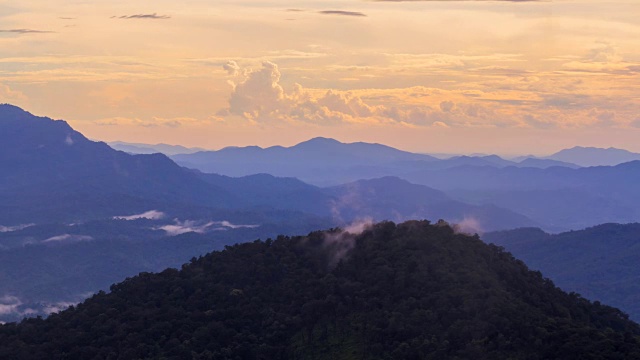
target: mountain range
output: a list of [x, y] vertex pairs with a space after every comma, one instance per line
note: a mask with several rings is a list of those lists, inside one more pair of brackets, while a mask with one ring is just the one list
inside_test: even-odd
[[[170, 266], [178, 266], [192, 257], [233, 244], [268, 236], [300, 234], [314, 229], [348, 225], [353, 222], [391, 220], [399, 222], [414, 219], [443, 219], [456, 224], [459, 232], [471, 233], [539, 226], [545, 232], [578, 229], [606, 222], [637, 222], [640, 218], [640, 161], [611, 166], [577, 168], [573, 166], [517, 167], [496, 156], [457, 157], [446, 160], [405, 152], [378, 144], [343, 144], [331, 139], [314, 139], [291, 148], [232, 148], [217, 152], [220, 162], [254, 174], [236, 177], [181, 167], [168, 157], [159, 153], [135, 155], [115, 150], [104, 143], [91, 141], [62, 121], [36, 116], [11, 105], [0, 105], [0, 278], [0, 321], [12, 321], [28, 315], [44, 314], [65, 304], [73, 303], [125, 277], [144, 271], [158, 271]], [[274, 176], [278, 169], [295, 172], [295, 163], [300, 165], [299, 175], [306, 174], [321, 183], [343, 182], [327, 186], [307, 183], [297, 178]], [[275, 153], [283, 157], [273, 169], [268, 161]], [[608, 261], [594, 265], [594, 271], [607, 271]], [[626, 309], [632, 309], [627, 301], [610, 300]], [[548, 276], [556, 276], [556, 269], [550, 268]], [[257, 170], [272, 170], [268, 175]]]
[[[134, 155], [112, 149], [104, 143], [91, 141], [63, 121], [35, 116], [14, 106], [0, 104], [0, 255], [0, 278], [4, 279], [0, 296], [0, 321], [9, 321], [27, 315], [39, 314], [60, 304], [76, 302], [88, 294], [103, 289], [125, 276], [144, 271], [158, 271], [169, 266], [177, 266], [190, 258], [227, 245], [268, 235], [305, 233], [314, 229], [348, 224], [358, 219], [397, 220], [430, 217], [460, 222], [471, 216], [488, 220], [482, 229], [493, 230], [540, 225], [522, 215], [493, 206], [473, 205], [456, 200], [437, 190], [396, 178], [360, 181], [324, 189], [293, 178], [279, 178], [265, 173], [237, 178], [214, 174], [208, 174], [180, 167], [163, 154]], [[389, 150], [390, 156], [404, 156], [402, 152]]]

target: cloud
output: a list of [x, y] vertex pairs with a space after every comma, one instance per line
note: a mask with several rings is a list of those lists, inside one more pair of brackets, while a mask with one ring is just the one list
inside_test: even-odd
[[[432, 107], [426, 104], [412, 100], [411, 104], [396, 106], [383, 105], [370, 103], [353, 92], [329, 89], [323, 92], [313, 89], [305, 89], [299, 84], [294, 84], [293, 89], [287, 92], [281, 84], [281, 72], [275, 63], [264, 61], [260, 69], [243, 71], [234, 63], [224, 67], [231, 74], [236, 74], [235, 80], [231, 81], [232, 91], [229, 101], [229, 107], [217, 112], [219, 116], [237, 116], [256, 122], [271, 123], [275, 121], [311, 123], [321, 125], [332, 125], [348, 123], [363, 124], [394, 124], [404, 126], [432, 126], [436, 125], [457, 126], [488, 126], [492, 127], [523, 126], [522, 120], [507, 114], [502, 115], [489, 105], [482, 103], [483, 92], [478, 90], [456, 93], [457, 97], [468, 97], [467, 102], [454, 103], [450, 100], [440, 102], [438, 107]], [[400, 97], [416, 97], [407, 93], [414, 93], [422, 88], [401, 89]], [[430, 95], [431, 89], [423, 89], [418, 98]], [[443, 91], [436, 90], [432, 93], [442, 97]]]
[[3, 295], [5, 296], [0, 297], [0, 315], [21, 314], [19, 308], [22, 304], [22, 301], [18, 297], [7, 295]]
[[475, 218], [471, 217], [467, 217], [453, 225], [453, 230], [457, 233], [467, 234], [470, 235], [478, 233], [482, 233], [483, 231], [480, 221]]
[[355, 247], [356, 243], [356, 237], [373, 226], [373, 222], [370, 218], [355, 220], [354, 222], [337, 231], [324, 233], [324, 238], [323, 247], [328, 250], [330, 254], [329, 265], [330, 268], [334, 267], [348, 255], [349, 251]]
[[149, 128], [163, 127], [176, 128], [186, 125], [204, 125], [208, 124], [215, 119], [202, 120], [191, 118], [166, 118], [154, 117], [150, 120], [145, 120], [137, 118], [130, 118], [116, 117], [114, 118], [110, 118], [97, 120], [95, 124], [102, 126], [131, 126]]
[[264, 121], [275, 120], [294, 120], [307, 122], [326, 123], [333, 123], [347, 121], [357, 121], [358, 118], [371, 117], [378, 111], [374, 106], [367, 105], [362, 99], [347, 92], [328, 91], [322, 96], [314, 99], [300, 84], [295, 84], [293, 91], [287, 93], [280, 83], [281, 75], [278, 66], [274, 63], [266, 61], [262, 63], [262, 69], [244, 72], [243, 79], [237, 82], [231, 82], [233, 90], [229, 100], [229, 107], [218, 114], [226, 113], [243, 117], [248, 119]]
[[163, 218], [166, 216], [163, 212], [155, 210], [151, 210], [140, 214], [131, 215], [127, 216], [117, 216], [113, 217], [113, 219], [120, 220], [125, 220], [129, 221], [134, 220], [141, 219], [158, 220]]
[[35, 224], [20, 224], [22, 225], [8, 226], [4, 226], [0, 225], [0, 233], [11, 232], [18, 231], [34, 225]]
[[602, 43], [597, 47], [590, 50], [587, 56], [588, 60], [596, 62], [618, 62], [622, 60], [622, 58], [619, 54], [617, 49], [614, 45], [607, 43]]
[[92, 241], [94, 237], [83, 235], [65, 234], [57, 236], [54, 236], [42, 241], [44, 243], [71, 243], [87, 241]]
[[26, 34], [35, 34], [52, 33], [56, 33], [53, 31], [38, 30], [32, 29], [26, 29], [22, 28], [24, 29], [0, 29], [0, 33], [5, 33]]
[[223, 66], [224, 70], [231, 76], [235, 76], [239, 75], [240, 71], [240, 67], [238, 65], [235, 61], [230, 60], [225, 64]]
[[219, 222], [213, 222], [213, 224], [216, 224], [226, 228], [234, 229], [245, 228], [256, 228], [260, 226], [258, 225], [239, 225], [233, 224], [228, 221], [221, 221]]
[[362, 17], [366, 17], [367, 15], [361, 12], [350, 11], [336, 10], [326, 10], [322, 11], [317, 12], [325, 15], [336, 15], [343, 16]]
[[455, 103], [451, 101], [444, 101], [440, 103], [440, 109], [444, 112], [451, 112], [455, 106]]
[[210, 221], [205, 223], [200, 221], [189, 220], [181, 221], [174, 219], [174, 224], [165, 225], [157, 227], [154, 229], [166, 231], [167, 235], [173, 236], [193, 232], [202, 234], [211, 231], [225, 231], [230, 229], [251, 228], [256, 228], [260, 225], [239, 225], [233, 224], [228, 221]]
[[117, 17], [113, 17], [111, 18], [128, 19], [152, 19], [156, 20], [161, 19], [170, 19], [171, 17], [172, 16], [164, 15], [158, 15], [157, 13], [154, 13], [150, 14], [145, 14], [125, 15]]
[[43, 309], [42, 309], [46, 314], [57, 313], [77, 304], [79, 302], [71, 302], [61, 301], [63, 302], [47, 303], [43, 304]]

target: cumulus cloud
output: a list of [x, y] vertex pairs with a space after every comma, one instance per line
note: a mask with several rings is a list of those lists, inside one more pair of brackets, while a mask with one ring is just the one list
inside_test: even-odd
[[85, 235], [65, 234], [62, 235], [54, 236], [46, 239], [41, 242], [46, 243], [72, 243], [88, 241], [92, 241], [93, 237]]
[[451, 101], [444, 101], [440, 103], [440, 109], [444, 112], [451, 112], [453, 109], [455, 105], [455, 103]]
[[[355, 121], [359, 118], [374, 117], [380, 112], [380, 108], [366, 104], [362, 99], [348, 92], [327, 91], [322, 97], [315, 98], [299, 84], [295, 84], [293, 90], [287, 93], [280, 83], [281, 73], [278, 67], [275, 63], [264, 61], [261, 69], [245, 72], [242, 79], [237, 82], [233, 82], [233, 91], [229, 100], [229, 108], [220, 112], [244, 117], [248, 119], [265, 121], [270, 120], [294, 120], [321, 123], [333, 123], [347, 121]], [[239, 69], [232, 65], [224, 65], [225, 70], [234, 74], [239, 74]]]
[[[217, 116], [236, 116], [259, 122], [271, 122], [276, 121], [313, 123], [320, 125], [331, 125], [347, 123], [382, 124], [395, 124], [403, 126], [432, 126], [439, 127], [462, 126], [490, 126], [495, 127], [522, 126], [524, 121], [509, 114], [501, 115], [480, 99], [484, 94], [478, 90], [456, 95], [470, 98], [472, 102], [458, 103], [448, 100], [434, 107], [416, 102], [395, 106], [375, 104], [350, 91], [327, 90], [323, 92], [312, 89], [305, 89], [301, 84], [294, 84], [290, 91], [286, 91], [280, 82], [282, 75], [276, 63], [265, 61], [260, 69], [243, 71], [236, 62], [230, 62], [222, 67], [235, 78], [231, 81], [232, 91], [229, 101], [229, 107], [218, 111]], [[414, 89], [405, 89], [406, 93]], [[402, 94], [406, 98], [412, 95]]]
[[166, 216], [163, 212], [156, 210], [149, 210], [151, 211], [143, 212], [143, 213], [126, 216], [117, 216], [113, 217], [113, 219], [120, 220], [128, 220], [128, 221], [140, 219], [158, 220], [163, 218]]
[[256, 118], [262, 115], [268, 115], [280, 112], [285, 109], [290, 101], [289, 97], [285, 96], [284, 90], [279, 83], [281, 75], [276, 64], [266, 61], [262, 65], [262, 69], [250, 72], [245, 80], [235, 85], [234, 90], [229, 101], [229, 111], [233, 114], [241, 115], [252, 118]]
[[240, 71], [240, 68], [238, 64], [234, 61], [230, 60], [225, 64], [223, 66], [224, 70], [231, 76], [235, 76], [239, 75]]

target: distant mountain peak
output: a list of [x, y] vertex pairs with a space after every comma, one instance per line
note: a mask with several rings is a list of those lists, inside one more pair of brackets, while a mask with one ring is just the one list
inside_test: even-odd
[[319, 146], [336, 145], [345, 144], [337, 140], [331, 138], [321, 137], [316, 137], [310, 139], [306, 141], [301, 142], [294, 146], [293, 147]]
[[618, 164], [635, 160], [640, 160], [640, 154], [623, 149], [611, 147], [607, 148], [577, 146], [571, 148], [562, 150], [545, 158], [573, 163], [582, 166], [613, 166]]

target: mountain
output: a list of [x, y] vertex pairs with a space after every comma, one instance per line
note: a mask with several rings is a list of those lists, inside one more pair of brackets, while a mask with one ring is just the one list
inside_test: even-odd
[[[234, 203], [233, 196], [204, 182], [189, 171], [178, 166], [163, 154], [143, 155], [131, 155], [112, 149], [104, 143], [90, 141], [63, 121], [55, 121], [49, 118], [37, 117], [12, 105], [0, 105], [0, 217], [10, 225], [17, 223], [53, 221], [73, 221], [104, 216], [115, 216], [132, 209], [136, 211], [143, 210], [145, 202], [188, 203], [226, 208]], [[110, 201], [112, 197], [128, 200], [122, 202]]]
[[524, 216], [505, 209], [490, 205], [476, 206], [453, 200], [443, 192], [426, 186], [413, 184], [396, 177], [387, 177], [378, 179], [362, 180], [338, 186], [326, 188], [324, 192], [332, 196], [331, 212], [340, 218], [352, 220], [366, 216], [374, 220], [384, 220], [403, 221], [413, 219], [443, 219], [460, 224], [471, 232], [482, 232], [490, 229], [529, 226], [536, 223]]
[[518, 163], [514, 166], [523, 167], [546, 168], [556, 166], [574, 168], [578, 168], [581, 166], [572, 163], [561, 161], [549, 159], [544, 159], [532, 157], [527, 157], [517, 162]]
[[273, 146], [265, 149], [256, 146], [244, 147], [231, 147], [218, 150], [171, 156], [178, 164], [205, 172], [233, 176], [243, 176], [262, 173], [283, 177], [296, 177], [303, 181], [316, 185], [334, 185], [364, 178], [379, 177], [389, 175], [387, 165], [402, 162], [430, 162], [438, 160], [428, 155], [416, 154], [399, 150], [383, 145], [358, 142], [347, 144], [325, 138], [315, 138], [290, 147]]
[[420, 169], [404, 174], [403, 178], [413, 183], [429, 186], [443, 191], [456, 200], [478, 205], [489, 204], [508, 209], [521, 214], [542, 225], [546, 230], [555, 232], [588, 227], [607, 222], [640, 222], [640, 189], [637, 185], [640, 180], [640, 160], [613, 166], [603, 166], [572, 169], [567, 167], [533, 168], [474, 166], [463, 166], [438, 170]]
[[178, 145], [156, 144], [126, 143], [128, 142], [114, 141], [107, 144], [114, 149], [125, 152], [135, 154], [145, 154], [162, 153], [166, 155], [188, 154], [206, 150], [202, 148], [190, 148]]
[[619, 224], [605, 224], [578, 231], [574, 231], [557, 234], [549, 234], [535, 228], [529, 228], [482, 234], [482, 240], [502, 246], [526, 263], [533, 269], [540, 270], [564, 290], [578, 292], [590, 299], [597, 300], [621, 308], [636, 321], [640, 320], [640, 269], [637, 265], [640, 260], [640, 223], [623, 225]]
[[636, 160], [640, 160], [640, 154], [627, 151], [628, 150], [612, 148], [583, 147], [577, 146], [572, 148], [562, 150], [547, 157], [549, 159], [573, 163], [582, 166], [612, 166]]
[[314, 232], [305, 237], [285, 237], [233, 246], [191, 261], [180, 270], [168, 269], [158, 274], [144, 273], [112, 286], [110, 293], [99, 293], [75, 307], [44, 319], [28, 319], [21, 323], [0, 326], [0, 358], [14, 359], [183, 358], [302, 359], [531, 359], [640, 358], [640, 327], [616, 309], [561, 291], [539, 273], [530, 271], [519, 261], [497, 247], [483, 244], [478, 238], [457, 234], [448, 225], [414, 221], [396, 225], [388, 221], [348, 233], [338, 229], [327, 232]]

